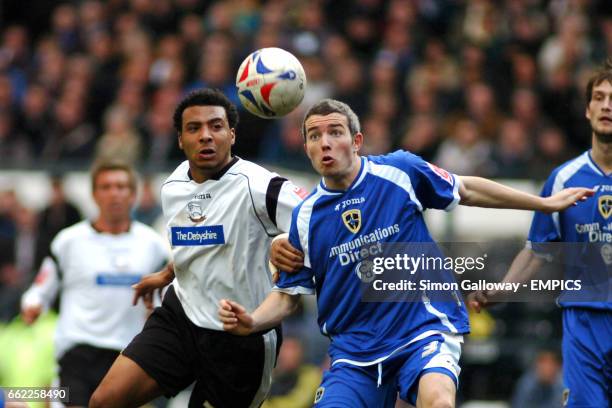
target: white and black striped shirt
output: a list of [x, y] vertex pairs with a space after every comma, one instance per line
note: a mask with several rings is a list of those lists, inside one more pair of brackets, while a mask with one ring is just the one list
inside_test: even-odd
[[285, 179], [251, 162], [234, 157], [232, 161], [214, 177], [200, 184], [191, 179], [188, 161], [183, 162], [164, 183], [161, 193], [163, 210], [174, 260], [176, 278], [174, 283], [177, 295], [187, 315], [194, 324], [208, 329], [223, 330], [217, 315], [218, 301], [223, 298], [233, 299], [241, 303], [249, 310], [256, 308], [265, 298], [271, 290], [271, 277], [267, 269], [269, 247], [272, 237], [289, 230], [292, 210], [306, 196], [306, 192]]

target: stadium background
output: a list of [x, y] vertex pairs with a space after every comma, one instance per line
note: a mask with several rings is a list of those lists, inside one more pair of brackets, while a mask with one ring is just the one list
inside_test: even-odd
[[[52, 374], [51, 345], [52, 320], [25, 329], [16, 317], [19, 295], [31, 282], [45, 247], [62, 222], [54, 211], [72, 201], [82, 216], [94, 216], [86, 170], [97, 157], [122, 158], [138, 166], [142, 177], [141, 202], [134, 215], [154, 225], [159, 216], [158, 185], [182, 158], [170, 120], [176, 103], [187, 91], [205, 86], [220, 88], [238, 104], [233, 78], [240, 61], [253, 49], [277, 45], [294, 53], [304, 65], [308, 79], [306, 97], [299, 109], [281, 120], [264, 121], [242, 111], [234, 154], [272, 167], [309, 189], [317, 181], [303, 152], [299, 127], [305, 108], [323, 96], [346, 101], [360, 115], [365, 136], [364, 154], [377, 154], [403, 147], [457, 174], [488, 176], [503, 180], [535, 193], [551, 169], [589, 147], [590, 133], [584, 117], [586, 77], [612, 50], [612, 4], [602, 0], [443, 0], [265, 1], [131, 0], [85, 1], [11, 0], [0, 2], [0, 321], [0, 385], [43, 385]], [[467, 407], [476, 400], [507, 406], [520, 388], [518, 382], [534, 385], [536, 376], [553, 381], [560, 368], [545, 350], [558, 351], [561, 335], [559, 310], [550, 302], [501, 305], [472, 319], [474, 332], [464, 346], [459, 402]], [[528, 230], [531, 214], [462, 209], [450, 214], [427, 214], [435, 236], [444, 241], [487, 242], [494, 256], [510, 260], [522, 244]], [[302, 342], [304, 364], [323, 366], [326, 344], [316, 328], [313, 301], [306, 301], [302, 310], [285, 325], [287, 335]], [[279, 394], [295, 386], [300, 344], [292, 344]]]

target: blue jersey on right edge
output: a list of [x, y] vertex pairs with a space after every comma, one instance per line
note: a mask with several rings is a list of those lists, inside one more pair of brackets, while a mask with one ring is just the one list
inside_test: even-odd
[[588, 289], [582, 299], [568, 291], [559, 298], [561, 307], [579, 307], [612, 311], [612, 301], [609, 284], [612, 259], [612, 218], [608, 218], [612, 215], [612, 176], [605, 175], [594, 162], [587, 151], [576, 158], [567, 162], [554, 170], [543, 187], [541, 196], [548, 197], [568, 187], [584, 187], [596, 189], [595, 196], [559, 213], [548, 214], [536, 212], [531, 225], [528, 244], [536, 252], [547, 252], [547, 245], [539, 245], [553, 242], [582, 243], [586, 245], [566, 246], [564, 250], [566, 268], [565, 279], [581, 279], [583, 287], [598, 287], [598, 292]]
[[528, 244], [537, 253], [548, 253], [546, 242], [577, 243], [562, 245], [566, 279], [580, 279], [586, 296], [576, 295], [569, 291], [563, 292], [558, 301], [563, 308], [563, 337], [562, 341], [564, 392], [563, 396], [564, 406], [571, 408], [590, 408], [609, 407], [612, 400], [612, 303], [610, 297], [610, 267], [612, 263], [612, 217], [612, 177], [603, 173], [587, 152], [557, 168], [548, 179], [542, 191], [542, 196], [549, 196], [567, 187], [588, 187], [596, 190], [595, 196], [563, 211], [551, 214], [536, 212], [531, 227]]
[[419, 157], [405, 151], [398, 151], [387, 155], [361, 158], [361, 170], [347, 191], [330, 190], [322, 181], [306, 200], [294, 210], [289, 239], [292, 245], [305, 253], [304, 268], [295, 274], [282, 273], [275, 289], [292, 294], [317, 294], [318, 320], [321, 331], [332, 339], [329, 352], [332, 361], [360, 365], [377, 364], [407, 345], [429, 336], [441, 333], [463, 334], [470, 331], [465, 306], [458, 298], [452, 302], [433, 301], [397, 302], [363, 302], [361, 298], [360, 279], [356, 272], [356, 261], [349, 256], [363, 246], [381, 243], [433, 242], [425, 224], [422, 213], [426, 208], [451, 209], [457, 206], [459, 181], [455, 176], [424, 161]]

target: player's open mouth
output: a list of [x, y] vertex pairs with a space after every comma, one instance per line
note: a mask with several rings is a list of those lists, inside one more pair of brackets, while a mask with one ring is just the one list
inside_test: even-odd
[[322, 164], [327, 166], [333, 164], [334, 160], [331, 156], [325, 155], [327, 156], [323, 156], [322, 161], [321, 159]]
[[209, 159], [214, 157], [215, 155], [215, 150], [210, 148], [206, 149], [204, 149], [200, 150], [198, 154], [198, 158], [203, 159]]

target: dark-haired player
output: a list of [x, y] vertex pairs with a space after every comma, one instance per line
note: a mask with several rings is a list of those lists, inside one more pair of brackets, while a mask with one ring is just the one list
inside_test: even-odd
[[289, 229], [292, 210], [306, 194], [285, 179], [255, 164], [232, 155], [231, 150], [236, 138], [235, 130], [238, 120], [237, 108], [220, 91], [207, 89], [190, 93], [177, 107], [174, 116], [179, 145], [187, 159], [168, 177], [161, 189], [162, 205], [175, 266], [166, 270], [165, 284], [176, 278], [164, 297], [162, 306], [154, 311], [142, 331], [121, 354], [90, 401], [91, 407], [112, 407], [139, 406], [159, 395], [173, 396], [196, 381], [189, 406], [239, 407], [260, 406], [270, 386], [271, 375], [280, 341], [278, 329], [268, 329], [244, 338], [224, 332], [217, 314], [217, 304], [220, 299], [228, 297], [239, 299], [253, 308], [263, 301], [272, 287], [271, 276], [267, 269], [268, 248], [273, 237]]
[[[567, 187], [587, 187], [595, 190], [594, 198], [578, 206], [550, 214], [537, 212], [533, 219], [527, 245], [516, 257], [505, 280], [513, 281], [522, 276], [530, 276], [538, 270], [546, 257], [552, 248], [547, 244], [557, 242], [581, 244], [564, 247], [567, 279], [579, 279], [585, 287], [604, 289], [598, 294], [592, 289], [582, 290], [583, 295], [573, 295], [567, 292], [560, 297], [559, 303], [563, 310], [563, 331], [562, 350], [563, 358], [564, 398], [567, 407], [612, 407], [612, 285], [612, 225], [609, 218], [612, 214], [612, 61], [608, 60], [604, 67], [591, 77], [586, 88], [587, 105], [585, 114], [590, 123], [592, 135], [592, 148], [554, 170], [545, 184], [541, 196], [548, 197]], [[491, 293], [478, 292], [471, 295], [473, 304], [478, 311], [490, 301]], [[594, 255], [585, 260], [585, 254]]]

